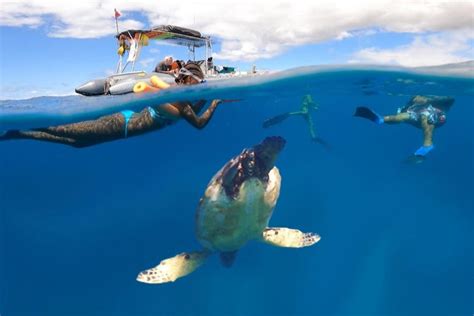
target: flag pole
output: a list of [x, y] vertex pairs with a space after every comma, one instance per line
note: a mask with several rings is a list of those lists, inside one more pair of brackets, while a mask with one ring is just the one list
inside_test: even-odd
[[[119, 41], [119, 46], [125, 45], [126, 44], [122, 43], [119, 37], [118, 21], [118, 17], [122, 14], [114, 8], [114, 13], [116, 28], [118, 43]], [[122, 52], [123, 53], [119, 53], [119, 61], [117, 67], [116, 73], [120, 73], [123, 71], [122, 66], [122, 58], [124, 50], [124, 48]], [[119, 50], [118, 52], [120, 52], [120, 47]]]
[[116, 28], [117, 36], [119, 33], [118, 24], [118, 20], [117, 11], [114, 7], [114, 14], [115, 12], [114, 17], [115, 15]]

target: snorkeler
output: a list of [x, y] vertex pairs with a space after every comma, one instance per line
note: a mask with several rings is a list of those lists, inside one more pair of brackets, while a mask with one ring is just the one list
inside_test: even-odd
[[313, 101], [312, 96], [308, 94], [303, 97], [303, 99], [300, 110], [295, 112], [289, 112], [278, 115], [268, 119], [263, 122], [263, 127], [266, 128], [278, 124], [282, 122], [291, 116], [299, 116], [303, 117], [308, 124], [309, 131], [310, 135], [312, 141], [319, 143], [328, 149], [330, 149], [330, 145], [321, 138], [317, 136], [315, 131], [314, 124], [312, 117], [309, 110], [318, 110], [318, 105]]
[[433, 132], [435, 128], [443, 125], [446, 121], [446, 114], [454, 102], [454, 98], [443, 96], [435, 96], [431, 95], [425, 96], [418, 95], [411, 98], [405, 106], [399, 108], [396, 115], [381, 116], [370, 109], [366, 107], [358, 107], [355, 112], [354, 116], [366, 118], [378, 124], [389, 124], [408, 123], [423, 130], [424, 141], [422, 146], [416, 150], [414, 154], [408, 160], [416, 163], [423, 161], [425, 156], [434, 148], [433, 141]]
[[[79, 148], [86, 147], [102, 143], [139, 135], [161, 129], [176, 122], [182, 118], [196, 128], [201, 130], [208, 124], [221, 100], [213, 100], [208, 108], [199, 116], [197, 115], [202, 109], [206, 102], [204, 99], [193, 103], [185, 101], [164, 104], [146, 108], [138, 113], [128, 110], [98, 118], [98, 119], [63, 125], [29, 130], [10, 130], [0, 136], [0, 140], [29, 139], [59, 143]], [[176, 80], [176, 84], [189, 85], [197, 84], [203, 81], [204, 75], [198, 64], [188, 63], [181, 70]]]

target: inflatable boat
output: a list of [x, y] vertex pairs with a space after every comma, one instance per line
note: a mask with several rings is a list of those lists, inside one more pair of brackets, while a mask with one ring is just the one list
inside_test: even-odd
[[[116, 70], [116, 74], [108, 77], [89, 81], [77, 87], [75, 91], [80, 94], [87, 96], [94, 96], [111, 94], [111, 95], [131, 93], [135, 84], [142, 81], [146, 81], [153, 76], [157, 76], [163, 81], [167, 83], [174, 83], [175, 78], [173, 74], [169, 72], [154, 72], [148, 73], [144, 71], [135, 71], [135, 65], [138, 58], [143, 47], [148, 46], [149, 40], [157, 40], [176, 45], [184, 46], [188, 48], [188, 52], [193, 61], [200, 65], [206, 77], [212, 76], [215, 77], [221, 72], [220, 68], [214, 67], [212, 61], [212, 48], [210, 36], [203, 36], [200, 32], [186, 28], [170, 25], [162, 25], [148, 30], [128, 30], [117, 34], [118, 50], [119, 59]], [[205, 47], [205, 60], [195, 60], [195, 49], [201, 47]], [[235, 70], [227, 66], [227, 70], [230, 69]]]

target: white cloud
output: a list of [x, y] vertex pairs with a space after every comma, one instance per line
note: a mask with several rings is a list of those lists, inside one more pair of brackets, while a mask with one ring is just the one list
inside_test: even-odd
[[[201, 0], [197, 2], [188, 0], [174, 1], [165, 0], [143, 1], [139, 2], [122, 0], [89, 0], [67, 3], [62, 0], [0, 0], [0, 25], [13, 26], [45, 27], [49, 35], [53, 37], [95, 38], [114, 34], [113, 9], [118, 8], [123, 15], [120, 19], [120, 29], [147, 27], [162, 24], [173, 24], [197, 29], [221, 40], [221, 51], [217, 52], [217, 57], [233, 60], [240, 59], [249, 60], [272, 57], [293, 46], [363, 35], [359, 30], [372, 30], [415, 33], [449, 31], [464, 29], [473, 30], [472, 13], [474, 9], [474, 2], [470, 0], [459, 1], [399, 0], [364, 0], [355, 2], [322, 0], [316, 1], [274, 0], [270, 1], [258, 0]], [[135, 14], [141, 14], [143, 18], [137, 18]]]
[[389, 64], [411, 67], [437, 65], [460, 62], [474, 59], [474, 53], [471, 45], [474, 38], [474, 34], [470, 31], [457, 31], [453, 32], [421, 36], [416, 36], [414, 40], [408, 44], [389, 49], [379, 49], [374, 47], [363, 49], [355, 53], [351, 62], [356, 63]]

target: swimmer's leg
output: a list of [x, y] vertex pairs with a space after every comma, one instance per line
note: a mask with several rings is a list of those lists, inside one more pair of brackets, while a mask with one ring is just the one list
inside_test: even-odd
[[125, 137], [125, 116], [121, 113], [115, 113], [117, 114], [108, 115], [95, 120], [91, 120], [75, 123], [49, 127], [45, 128], [35, 129], [36, 130], [45, 132], [57, 136], [80, 140], [93, 139], [100, 140], [98, 139], [111, 140]]
[[424, 114], [421, 119], [422, 127], [424, 138], [423, 146], [427, 147], [429, 146], [433, 146], [433, 137], [434, 125], [428, 123], [428, 119]]
[[53, 135], [46, 132], [40, 131], [27, 131], [15, 130], [11, 130], [6, 132], [3, 136], [0, 137], [0, 141], [7, 140], [11, 140], [26, 139], [42, 141], [57, 143], [68, 145], [75, 147], [83, 147], [76, 143], [74, 139], [63, 137]]
[[125, 121], [122, 114], [118, 113], [94, 120], [62, 125], [23, 131], [14, 130], [6, 132], [0, 139], [0, 140], [23, 139], [28, 139], [58, 143], [68, 145], [79, 148], [90, 146], [100, 143], [122, 138], [124, 137], [124, 127]]
[[382, 116], [370, 109], [366, 107], [357, 107], [354, 116], [368, 119], [378, 124], [384, 124], [382, 123], [392, 124], [396, 124], [409, 121], [411, 118], [409, 114], [405, 112], [394, 115]]
[[433, 137], [434, 125], [428, 123], [427, 117], [424, 114], [421, 118], [421, 125], [423, 132], [424, 139], [423, 140], [423, 146], [417, 149], [414, 154], [407, 159], [406, 160], [407, 163], [420, 163], [424, 161], [426, 155], [434, 148], [433, 141]]
[[330, 144], [317, 135], [314, 126], [314, 122], [309, 112], [306, 112], [303, 116], [306, 121], [307, 121], [310, 135], [312, 141], [320, 144], [328, 150], [332, 149], [331, 148]]
[[385, 116], [383, 118], [384, 123], [391, 124], [396, 124], [406, 122], [410, 120], [411, 118], [409, 114], [409, 113], [404, 112], [395, 115], [391, 115]]

